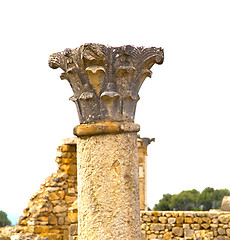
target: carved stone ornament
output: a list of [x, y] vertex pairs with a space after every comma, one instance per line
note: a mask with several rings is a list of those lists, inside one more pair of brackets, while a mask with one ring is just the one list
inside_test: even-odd
[[88, 43], [74, 49], [67, 48], [63, 51], [52, 54], [49, 59], [49, 66], [54, 69], [60, 68], [65, 72], [60, 75], [61, 79], [67, 79], [71, 85], [74, 95], [69, 99], [75, 102], [78, 111], [80, 123], [89, 123], [109, 120], [118, 122], [123, 121], [134, 121], [136, 104], [139, 99], [138, 93], [141, 86], [146, 77], [151, 77], [151, 73], [150, 69], [155, 63], [162, 64], [164, 58], [163, 49], [152, 47], [148, 48], [142, 47], [136, 47], [129, 45], [118, 47], [107, 46], [100, 44]]

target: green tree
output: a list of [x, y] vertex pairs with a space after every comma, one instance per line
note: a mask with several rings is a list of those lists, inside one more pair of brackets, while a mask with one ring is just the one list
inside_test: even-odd
[[213, 202], [214, 190], [215, 192], [214, 188], [208, 187], [204, 189], [201, 193], [199, 197], [199, 203], [201, 206], [202, 210], [207, 211], [208, 211], [208, 210], [213, 208], [212, 205], [213, 207]]
[[213, 209], [217, 209], [221, 208], [221, 204], [224, 197], [225, 196], [230, 196], [230, 190], [226, 189], [217, 189], [216, 191], [215, 189], [214, 195], [214, 199], [215, 201], [213, 203]]
[[230, 195], [230, 191], [227, 189], [220, 189], [214, 190], [213, 188], [207, 187], [201, 193], [199, 197], [199, 203], [201, 206], [202, 210], [207, 211], [211, 209], [218, 209], [221, 207], [221, 203], [224, 196], [228, 196]]
[[199, 194], [200, 194], [198, 190], [193, 189], [193, 190], [182, 191], [181, 193], [173, 195], [173, 196], [169, 205], [171, 210], [177, 210], [186, 211], [195, 210], [199, 208], [198, 201]]
[[161, 199], [157, 205], [156, 203], [153, 209], [157, 211], [162, 211], [173, 210], [169, 208], [171, 207], [169, 206], [171, 201], [172, 195], [170, 194], [164, 194], [162, 199]]
[[11, 224], [11, 223], [9, 219], [7, 218], [7, 214], [5, 212], [1, 211], [0, 212], [0, 227], [4, 227], [8, 225], [9, 227]]
[[181, 193], [172, 195], [168, 193], [169, 194], [164, 194], [162, 199], [161, 199], [157, 205], [156, 203], [153, 209], [156, 210], [160, 211], [175, 210], [187, 211], [192, 210], [203, 210], [207, 211], [211, 209], [219, 209], [221, 206], [222, 200], [224, 196], [230, 196], [230, 190], [226, 189], [220, 189], [214, 190], [214, 188], [208, 187], [201, 192], [201, 193], [195, 189], [191, 190], [183, 191]]

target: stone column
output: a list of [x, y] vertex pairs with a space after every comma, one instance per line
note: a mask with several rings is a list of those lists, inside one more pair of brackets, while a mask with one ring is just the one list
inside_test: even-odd
[[147, 201], [147, 147], [151, 142], [155, 142], [155, 138], [138, 138], [138, 150], [139, 168], [139, 187], [140, 205], [140, 210], [142, 211], [146, 211], [148, 210]]
[[75, 102], [79, 114], [80, 124], [74, 128], [74, 134], [79, 137], [77, 141], [78, 177], [78, 232], [80, 240], [95, 239], [105, 240], [116, 239], [136, 240], [140, 239], [140, 217], [139, 194], [137, 135], [140, 126], [134, 123], [136, 104], [139, 99], [138, 92], [145, 78], [152, 75], [150, 69], [155, 63], [159, 64], [163, 63], [163, 49], [153, 47], [149, 48], [129, 46], [113, 47], [97, 44], [85, 44], [75, 49], [69, 49], [50, 55], [49, 64], [51, 68], [60, 68], [65, 71], [61, 75], [61, 79], [67, 79], [72, 87], [74, 94], [70, 99]]

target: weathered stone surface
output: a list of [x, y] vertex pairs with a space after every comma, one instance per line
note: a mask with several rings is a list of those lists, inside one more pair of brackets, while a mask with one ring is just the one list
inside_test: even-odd
[[215, 239], [220, 240], [229, 240], [230, 238], [226, 236], [217, 236], [217, 238]]
[[55, 214], [51, 213], [48, 218], [48, 223], [52, 225], [56, 225], [58, 221], [58, 220]]
[[170, 224], [174, 224], [176, 222], [176, 218], [170, 218], [172, 217], [168, 218], [168, 223]]
[[173, 227], [172, 229], [172, 233], [176, 236], [182, 237], [184, 233], [184, 229], [181, 227]]
[[200, 224], [191, 224], [191, 228], [195, 230], [199, 230], [201, 228]]
[[210, 224], [206, 223], [202, 223], [201, 226], [202, 228], [207, 229], [210, 227]]
[[218, 230], [217, 230], [220, 235], [225, 235], [226, 234], [226, 230], [224, 228], [220, 227], [219, 226]]
[[156, 231], [156, 232], [165, 230], [165, 224], [157, 223], [152, 224], [150, 226], [150, 230], [152, 231]]
[[189, 229], [187, 228], [185, 229], [184, 230], [184, 235], [185, 239], [193, 239], [194, 237], [195, 231], [193, 229]]
[[184, 222], [190, 224], [194, 222], [194, 219], [191, 217], [185, 217]]
[[74, 94], [71, 98], [76, 104], [78, 111], [80, 123], [98, 122], [103, 120], [122, 121], [133, 121], [134, 119], [136, 104], [139, 99], [138, 92], [144, 80], [147, 76], [151, 76], [150, 68], [156, 63], [161, 64], [164, 58], [162, 49], [153, 47], [149, 48], [139, 47], [135, 47], [130, 45], [118, 47], [113, 47], [100, 44], [87, 43], [75, 49], [66, 49], [62, 52], [55, 53], [50, 56], [49, 65], [53, 69], [60, 68], [65, 72], [61, 75], [61, 79], [67, 79], [70, 83]]
[[227, 236], [230, 236], [230, 228], [229, 228], [227, 229], [226, 230]]
[[[141, 212], [141, 223], [142, 235], [146, 237], [146, 239], [194, 239], [198, 240], [205, 239], [215, 239], [213, 240], [222, 239], [226, 239], [230, 238], [230, 223], [229, 218], [230, 212], [224, 212], [219, 211], [211, 212], [202, 211], [192, 212], [184, 212], [170, 211], [166, 212], [161, 211], [155, 212]], [[162, 224], [160, 221], [164, 215], [167, 219], [167, 224]], [[193, 219], [194, 223], [187, 223], [192, 221], [190, 220]], [[177, 218], [180, 221], [176, 221]], [[145, 240], [145, 238], [141, 239]]]
[[167, 223], [167, 217], [159, 217], [159, 222], [163, 223], [163, 224]]
[[172, 233], [168, 232], [163, 235], [163, 239], [172, 239], [173, 235]]
[[49, 231], [49, 227], [47, 226], [35, 226], [34, 231], [34, 233], [48, 233]]
[[78, 235], [78, 224], [72, 224], [69, 229], [70, 232], [70, 236]]
[[78, 138], [77, 146], [78, 170], [78, 182], [82, 185], [78, 189], [78, 214], [79, 218], [78, 227], [79, 239], [86, 239], [90, 238], [97, 239], [128, 239], [126, 240], [140, 239], [139, 197], [138, 168], [136, 133], [127, 133], [125, 134], [103, 135], [82, 138]]
[[69, 164], [65, 170], [69, 175], [77, 175], [77, 169], [76, 164], [70, 164], [70, 166]]
[[[75, 165], [75, 174], [76, 172], [76, 145], [71, 144], [71, 146], [65, 143], [64, 145], [58, 147], [57, 151], [58, 165], [58, 171], [50, 176], [46, 178], [45, 183], [41, 185], [40, 190], [35, 193], [32, 197], [28, 205], [18, 223], [26, 228], [31, 227], [31, 232], [35, 234], [35, 229], [38, 233], [41, 226], [42, 228], [42, 234], [48, 234], [47, 236], [51, 239], [50, 233], [52, 233], [52, 237], [54, 240], [57, 233], [59, 237], [63, 238], [64, 230], [67, 229], [70, 223], [67, 217], [67, 210], [71, 205], [77, 197], [74, 190], [75, 199], [73, 193], [69, 194], [67, 190], [69, 184], [71, 184], [71, 189], [77, 189], [77, 178], [76, 174], [72, 176], [72, 172], [68, 170], [68, 166], [71, 165], [69, 169], [73, 168], [72, 165]], [[68, 157], [68, 161], [62, 159]], [[46, 225], [49, 228], [45, 228]], [[49, 232], [44, 232], [47, 230]]]
[[229, 223], [230, 221], [230, 213], [228, 214], [221, 214], [218, 218], [219, 222], [224, 223]]

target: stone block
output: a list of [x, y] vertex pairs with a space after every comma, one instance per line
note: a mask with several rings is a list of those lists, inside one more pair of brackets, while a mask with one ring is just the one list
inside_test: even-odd
[[183, 228], [186, 229], [190, 229], [190, 227], [191, 229], [190, 224], [183, 224]]
[[207, 215], [207, 217], [212, 218], [210, 219], [218, 218], [218, 217], [220, 213], [218, 212], [209, 212]]
[[201, 224], [191, 224], [191, 228], [195, 230], [199, 230], [201, 228], [200, 225]]
[[185, 211], [184, 213], [184, 217], [194, 217], [194, 212], [192, 211]]
[[172, 229], [172, 233], [176, 236], [182, 237], [184, 233], [184, 229], [181, 227], [173, 227]]
[[226, 223], [229, 223], [230, 221], [230, 214], [223, 214], [218, 217], [219, 222], [224, 223], [222, 224]]
[[209, 223], [207, 224], [211, 223], [211, 219], [207, 217], [202, 217], [202, 221], [205, 223]]
[[184, 238], [187, 239], [194, 239], [195, 231], [193, 229], [189, 229], [188, 228], [184, 229]]
[[224, 211], [230, 211], [230, 196], [224, 196], [223, 200], [222, 201], [221, 210]]
[[66, 195], [65, 198], [65, 200], [67, 204], [71, 204], [76, 200], [77, 196], [70, 196]]
[[63, 144], [61, 148], [62, 152], [76, 152], [76, 145], [64, 144]]
[[69, 211], [68, 212], [68, 217], [70, 221], [70, 222], [74, 223], [78, 222], [78, 213], [77, 212]]
[[163, 215], [167, 217], [168, 218], [172, 217], [172, 213], [167, 211], [167, 213], [166, 211]]
[[147, 231], [149, 227], [148, 228], [148, 224], [144, 223], [145, 224], [141, 224], [141, 230]]
[[48, 223], [51, 225], [56, 225], [58, 221], [56, 216], [52, 213], [51, 213], [48, 218]]
[[163, 239], [172, 239], [173, 235], [172, 233], [168, 232], [163, 235]]
[[212, 230], [213, 229], [217, 229], [218, 228], [218, 224], [210, 224]]
[[77, 175], [77, 165], [75, 164], [70, 164], [72, 165], [68, 165], [65, 170], [65, 172], [66, 172], [70, 175]]
[[216, 240], [229, 240], [230, 238], [226, 236], [217, 236]]
[[38, 234], [43, 233], [48, 233], [49, 231], [49, 227], [47, 226], [40, 226], [38, 225], [34, 227], [34, 233], [40, 233]]
[[180, 225], [181, 223], [182, 225], [184, 221], [184, 217], [180, 216], [182, 217], [176, 217], [176, 223]]
[[225, 235], [226, 234], [226, 230], [223, 228], [219, 227], [217, 231], [218, 231], [219, 235]]
[[70, 236], [73, 236], [78, 234], [78, 224], [77, 223], [75, 224], [71, 224], [69, 228], [69, 232]]
[[65, 221], [65, 218], [63, 217], [59, 217], [58, 219], [58, 223], [59, 225], [63, 225]]
[[157, 223], [153, 223], [155, 224], [150, 224], [150, 230], [153, 231], [161, 231], [165, 230], [165, 224]]
[[75, 188], [68, 188], [68, 194], [75, 194], [76, 193]]
[[67, 164], [76, 164], [77, 162], [78, 161], [74, 158], [62, 158], [62, 163]]
[[58, 194], [60, 198], [60, 200], [63, 200], [65, 196], [65, 191], [63, 190], [59, 191], [58, 190]]
[[215, 218], [216, 219], [212, 219], [212, 223], [217, 224], [219, 223], [219, 220]]
[[41, 216], [37, 218], [37, 220], [45, 222], [48, 222], [48, 216]]
[[194, 221], [192, 217], [185, 217], [184, 220], [185, 223], [190, 224], [194, 223]]
[[202, 228], [206, 229], [210, 228], [210, 224], [206, 223], [202, 223], [201, 226]]
[[165, 229], [166, 233], [167, 231], [171, 231], [173, 226], [172, 224], [167, 224], [169, 223], [165, 224]]
[[174, 218], [170, 217], [169, 219], [168, 217], [168, 223], [170, 224], [174, 224], [176, 222], [176, 218]]
[[158, 223], [158, 217], [153, 216], [151, 217], [150, 218], [152, 223]]
[[194, 220], [195, 223], [201, 224], [203, 221], [201, 217], [195, 217]]
[[230, 236], [230, 228], [225, 230], [227, 231], [226, 232], [227, 236]]
[[195, 236], [196, 238], [194, 239], [204, 239], [205, 237], [205, 230], [196, 230], [195, 232]]
[[61, 206], [58, 205], [53, 208], [53, 212], [56, 213], [66, 212], [67, 211], [67, 207], [65, 205], [61, 205]]
[[159, 222], [163, 223], [163, 224], [167, 223], [167, 217], [159, 217]]
[[57, 200], [61, 197], [57, 194], [58, 193], [52, 192], [50, 193], [49, 193], [48, 197], [50, 201]]

